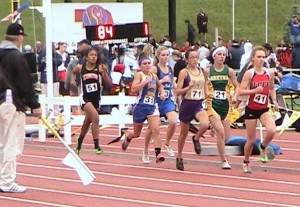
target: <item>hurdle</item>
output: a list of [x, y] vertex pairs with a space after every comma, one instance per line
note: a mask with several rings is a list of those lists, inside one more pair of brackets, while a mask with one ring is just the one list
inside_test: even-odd
[[[63, 106], [64, 125], [66, 124], [63, 128], [64, 135], [64, 139], [69, 146], [72, 143], [71, 138], [72, 134], [71, 130], [73, 125], [82, 125], [85, 115], [71, 115], [71, 106], [79, 106], [79, 97], [63, 96], [65, 97], [47, 97], [44, 95], [39, 95], [39, 101], [41, 105], [42, 112], [42, 116], [45, 117], [47, 112], [47, 108], [53, 108], [53, 105], [58, 105]], [[126, 105], [130, 105], [135, 103], [136, 97], [134, 96], [127, 96], [123, 93], [119, 93], [119, 95], [109, 95], [101, 97], [101, 105], [117, 105], [119, 109], [117, 114], [112, 115], [110, 114], [100, 114], [99, 125], [118, 125], [119, 129], [124, 128], [126, 124], [133, 124], [132, 116], [127, 114]], [[40, 120], [39, 125], [39, 142], [46, 142], [46, 127]], [[68, 125], [67, 122], [72, 119], [72, 120]]]

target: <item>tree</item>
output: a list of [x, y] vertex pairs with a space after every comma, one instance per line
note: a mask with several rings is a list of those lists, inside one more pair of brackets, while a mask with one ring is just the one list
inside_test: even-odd
[[291, 7], [291, 13], [288, 18], [287, 24], [283, 26], [285, 27], [284, 28], [283, 39], [284, 39], [286, 43], [290, 43], [290, 26], [289, 28], [288, 24], [291, 20], [293, 16], [297, 16], [298, 20], [300, 20], [300, 9], [299, 4], [296, 3], [296, 0], [294, 0], [293, 5]]

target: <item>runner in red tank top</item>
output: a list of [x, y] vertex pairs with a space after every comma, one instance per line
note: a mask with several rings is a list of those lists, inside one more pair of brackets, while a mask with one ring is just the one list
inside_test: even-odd
[[254, 89], [260, 86], [264, 88], [263, 89], [262, 92], [251, 94], [250, 95], [247, 106], [251, 109], [257, 110], [269, 108], [268, 107], [268, 97], [270, 89], [270, 75], [267, 68], [263, 68], [263, 74], [258, 74], [255, 70], [254, 68], [250, 69], [250, 70], [252, 78], [250, 82], [249, 88], [252, 89]]
[[[275, 122], [271, 114], [269, 113], [268, 102], [269, 97], [271, 97], [276, 109], [279, 107], [276, 100], [276, 93], [274, 87], [274, 72], [263, 67], [264, 62], [266, 54], [265, 50], [262, 46], [258, 46], [254, 48], [250, 57], [254, 65], [253, 69], [249, 70], [245, 73], [242, 81], [239, 88], [239, 95], [249, 95], [248, 103], [245, 109], [245, 122], [247, 134], [247, 141], [245, 145], [244, 150], [245, 157], [243, 165], [243, 169], [245, 173], [251, 173], [250, 163], [249, 159], [251, 154], [252, 154], [253, 146], [256, 140], [256, 129], [257, 119], [259, 119], [261, 123], [266, 129], [263, 140], [259, 147], [261, 154], [260, 160], [265, 163], [274, 157], [274, 153], [273, 149], [267, 146], [273, 138], [275, 134]], [[267, 156], [268, 153], [271, 156]]]

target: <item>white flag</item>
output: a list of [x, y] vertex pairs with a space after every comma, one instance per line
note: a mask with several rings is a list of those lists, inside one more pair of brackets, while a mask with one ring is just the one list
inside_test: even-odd
[[84, 186], [86, 186], [90, 184], [95, 178], [95, 176], [94, 175], [84, 163], [79, 161], [80, 158], [78, 157], [79, 158], [74, 157], [77, 155], [73, 155], [70, 151], [62, 161], [62, 163], [70, 167], [75, 169], [77, 172]]

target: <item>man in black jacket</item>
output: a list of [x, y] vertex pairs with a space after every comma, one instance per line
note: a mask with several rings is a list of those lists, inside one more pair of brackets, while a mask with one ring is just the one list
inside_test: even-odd
[[187, 40], [190, 44], [190, 46], [193, 46], [195, 42], [195, 31], [196, 31], [194, 27], [190, 22], [190, 20], [186, 19], [185, 22], [187, 24], [187, 28], [188, 36]]
[[207, 27], [208, 21], [208, 17], [204, 10], [205, 9], [201, 9], [197, 16], [197, 20], [198, 32], [200, 35], [202, 34], [204, 38], [203, 39], [205, 42], [206, 40], [206, 35], [208, 31]]
[[[21, 25], [15, 23], [8, 26], [4, 40], [0, 43], [0, 124], [0, 192], [7, 192], [18, 193], [26, 191], [26, 187], [19, 185], [15, 183], [16, 173], [16, 157], [22, 153], [24, 144], [25, 130], [25, 113], [26, 107], [31, 107], [33, 114], [37, 117], [41, 118], [41, 109], [36, 96], [30, 70], [24, 55], [19, 51], [19, 47], [23, 44], [25, 34], [24, 29]], [[9, 91], [12, 91], [12, 97], [9, 97]]]

